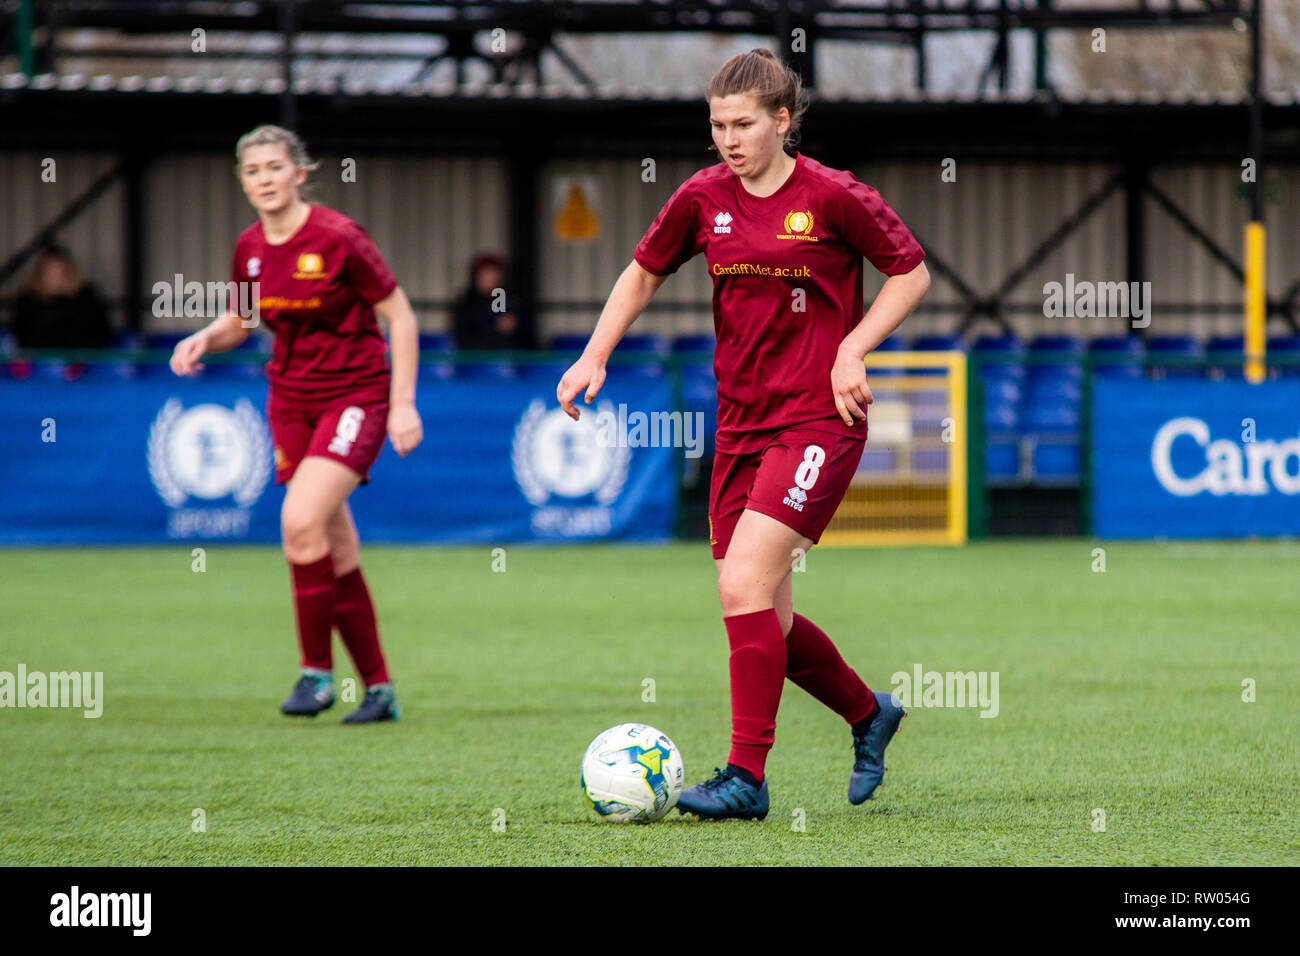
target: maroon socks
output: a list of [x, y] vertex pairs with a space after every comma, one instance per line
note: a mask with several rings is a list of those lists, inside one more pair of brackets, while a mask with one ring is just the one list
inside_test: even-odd
[[321, 559], [305, 564], [290, 563], [302, 668], [332, 671], [331, 640], [335, 598], [335, 580], [331, 553], [326, 553]]
[[357, 670], [366, 686], [389, 682], [389, 675], [380, 643], [374, 608], [360, 566], [337, 578], [333, 611], [335, 623]]
[[788, 654], [785, 676], [852, 725], [858, 724], [873, 716], [878, 704], [869, 688], [843, 659], [829, 637], [807, 618], [795, 613], [791, 629], [786, 639]]
[[724, 617], [730, 646], [730, 673], [732, 716], [732, 743], [728, 763], [748, 770], [759, 783], [763, 779], [766, 756], [773, 745], [776, 719], [787, 666], [787, 646], [775, 608]]

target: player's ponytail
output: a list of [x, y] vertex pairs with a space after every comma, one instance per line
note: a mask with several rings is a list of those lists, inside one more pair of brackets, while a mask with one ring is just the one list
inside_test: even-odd
[[[257, 127], [239, 138], [235, 150], [236, 156], [235, 175], [239, 177], [244, 149], [251, 146], [280, 144], [284, 146], [290, 160], [294, 166], [312, 172], [319, 168], [320, 162], [311, 158], [303, 141], [295, 132], [279, 126], [267, 124]], [[305, 183], [300, 189], [300, 194], [306, 197], [311, 187], [309, 183]]]
[[758, 48], [731, 58], [716, 73], [708, 86], [706, 101], [738, 94], [752, 94], [762, 108], [773, 114], [785, 106], [790, 116], [790, 125], [784, 137], [784, 144], [788, 149], [798, 145], [802, 120], [810, 102], [810, 94], [804, 89], [799, 75], [783, 63], [770, 50]]

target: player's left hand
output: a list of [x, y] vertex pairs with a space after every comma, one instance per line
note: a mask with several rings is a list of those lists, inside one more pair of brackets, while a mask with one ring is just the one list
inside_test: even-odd
[[831, 383], [837, 410], [847, 425], [852, 425], [858, 420], [866, 420], [865, 407], [873, 401], [873, 396], [868, 384], [863, 360], [841, 350], [837, 355], [831, 374]]
[[414, 404], [391, 405], [388, 417], [387, 429], [392, 445], [400, 457], [404, 457], [421, 443], [423, 435], [421, 418]]

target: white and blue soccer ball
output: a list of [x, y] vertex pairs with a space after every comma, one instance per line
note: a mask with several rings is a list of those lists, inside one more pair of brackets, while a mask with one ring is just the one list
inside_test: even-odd
[[586, 797], [602, 820], [613, 822], [650, 823], [662, 819], [676, 804], [684, 785], [684, 764], [680, 751], [666, 735], [651, 726], [640, 723], [625, 723], [603, 731], [588, 747], [582, 761], [581, 784]]

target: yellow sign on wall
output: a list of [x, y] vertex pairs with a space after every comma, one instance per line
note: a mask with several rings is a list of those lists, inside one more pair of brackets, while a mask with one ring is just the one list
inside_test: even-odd
[[594, 179], [587, 176], [564, 176], [558, 178], [556, 185], [556, 212], [554, 218], [555, 235], [558, 240], [584, 242], [598, 239], [600, 228]]

